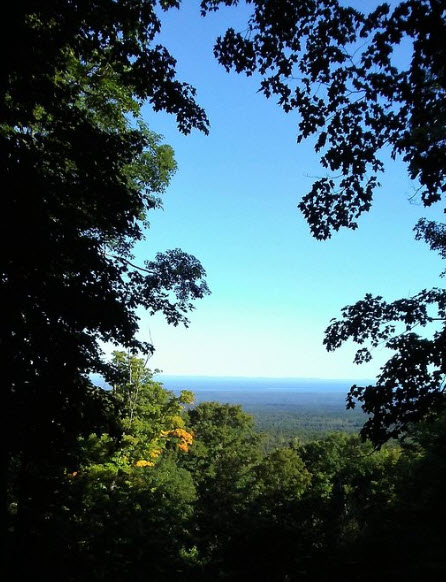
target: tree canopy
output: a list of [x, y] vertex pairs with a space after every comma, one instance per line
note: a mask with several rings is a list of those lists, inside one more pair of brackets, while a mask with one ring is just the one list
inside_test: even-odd
[[12, 455], [23, 471], [18, 496], [19, 528], [23, 535], [32, 536], [35, 517], [44, 514], [46, 492], [53, 489], [41, 481], [44, 474], [55, 477], [72, 452], [75, 439], [107, 421], [107, 397], [93, 387], [88, 374], [107, 371], [102, 357], [101, 342], [109, 342], [134, 350], [149, 352], [153, 347], [139, 341], [137, 307], [162, 313], [170, 324], [187, 323], [187, 312], [193, 308], [193, 302], [209, 293], [205, 280], [205, 272], [198, 259], [178, 249], [155, 254], [142, 265], [133, 264], [132, 248], [142, 239], [148, 212], [161, 205], [160, 199], [176, 167], [172, 149], [146, 126], [140, 112], [143, 101], [176, 116], [179, 129], [186, 134], [194, 128], [207, 133], [208, 120], [194, 99], [194, 88], [176, 79], [174, 58], [153, 40], [160, 28], [159, 12], [177, 4], [173, 2], [56, 1], [34, 0], [12, 4], [8, 19], [8, 33], [1, 37], [5, 44], [1, 75], [1, 106], [0, 149], [2, 156], [1, 180], [4, 196], [2, 211], [2, 246], [9, 250], [2, 263], [1, 301], [5, 309], [1, 333], [1, 348], [5, 364], [2, 370], [5, 408], [8, 412], [2, 442], [2, 509], [5, 505], [5, 482], [10, 484], [8, 465]]
[[[216, 41], [215, 56], [224, 67], [251, 75], [256, 72], [262, 76], [259, 89], [267, 98], [274, 97], [286, 112], [296, 111], [299, 115], [299, 141], [316, 134], [315, 150], [320, 153], [320, 162], [332, 175], [318, 179], [299, 204], [314, 236], [323, 240], [341, 227], [357, 228], [357, 220], [361, 213], [370, 209], [373, 192], [378, 184], [378, 174], [385, 169], [379, 154], [383, 147], [390, 147], [392, 157], [401, 156], [407, 164], [410, 176], [420, 182], [419, 196], [426, 206], [439, 201], [446, 188], [444, 172], [446, 112], [444, 98], [446, 85], [442, 36], [445, 31], [445, 7], [441, 0], [411, 0], [399, 2], [393, 9], [384, 2], [368, 13], [336, 0], [268, 1], [246, 0], [254, 7], [245, 32], [230, 30]], [[232, 0], [202, 2], [204, 12], [217, 9], [220, 4], [239, 4]], [[402, 65], [397, 53], [400, 44], [411, 53], [409, 62]]]

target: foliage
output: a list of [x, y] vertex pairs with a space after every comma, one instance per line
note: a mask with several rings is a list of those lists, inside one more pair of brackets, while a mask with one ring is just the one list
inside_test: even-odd
[[164, 192], [176, 167], [172, 149], [147, 127], [141, 117], [141, 105], [147, 100], [154, 110], [164, 110], [175, 115], [180, 130], [187, 134], [193, 127], [207, 133], [207, 118], [194, 99], [195, 89], [175, 78], [175, 61], [164, 47], [154, 44], [160, 28], [159, 11], [177, 5], [173, 2], [132, 1], [35, 0], [12, 4], [2, 54], [8, 54], [1, 69], [0, 146], [3, 162], [0, 177], [5, 194], [2, 215], [3, 248], [8, 248], [1, 273], [1, 302], [7, 306], [0, 338], [5, 365], [2, 370], [5, 408], [8, 412], [2, 442], [0, 501], [3, 525], [7, 485], [17, 507], [16, 535], [18, 555], [26, 555], [33, 544], [33, 533], [43, 526], [47, 509], [55, 502], [66, 462], [76, 463], [74, 444], [79, 434], [87, 434], [114, 419], [107, 394], [93, 388], [88, 374], [105, 371], [100, 342], [108, 342], [149, 353], [152, 347], [137, 340], [137, 307], [160, 313], [173, 325], [185, 323], [195, 300], [208, 294], [204, 270], [196, 258], [176, 249], [157, 254], [140, 265], [133, 263], [132, 248], [143, 239], [149, 211], [160, 206], [159, 196]]
[[46, 512], [46, 529], [41, 528], [39, 549], [49, 561], [44, 571], [49, 580], [64, 578], [69, 581], [118, 579], [124, 582], [137, 580], [172, 581], [240, 580], [309, 581], [351, 578], [360, 581], [376, 580], [377, 575], [416, 580], [424, 570], [435, 579], [444, 574], [444, 529], [440, 515], [444, 502], [444, 420], [420, 426], [404, 446], [385, 446], [378, 452], [355, 436], [339, 433], [302, 444], [297, 441], [262, 454], [262, 437], [254, 431], [254, 420], [238, 406], [208, 402], [191, 408], [191, 394], [175, 396], [154, 380], [145, 360], [122, 352], [115, 352], [112, 365], [115, 381], [109, 393], [115, 403], [115, 433], [95, 432], [78, 440], [77, 465], [67, 465], [60, 485], [59, 502]]
[[[316, 239], [326, 239], [342, 227], [357, 229], [359, 216], [370, 209], [380, 173], [384, 171], [383, 152], [389, 152], [392, 159], [399, 157], [406, 163], [409, 177], [418, 182], [417, 196], [426, 207], [438, 202], [446, 191], [445, 171], [446, 143], [446, 105], [445, 46], [442, 40], [446, 31], [446, 8], [443, 0], [401, 0], [392, 7], [386, 3], [378, 4], [369, 12], [335, 0], [272, 1], [246, 0], [254, 8], [244, 33], [230, 28], [215, 43], [215, 56], [225, 69], [260, 76], [260, 90], [267, 98], [275, 97], [284, 111], [299, 113], [298, 142], [315, 135], [314, 148], [327, 175], [317, 179], [298, 205]], [[444, 389], [445, 359], [444, 290], [422, 290], [413, 297], [389, 303], [380, 298], [368, 295], [356, 304], [343, 310], [342, 319], [331, 323], [326, 332], [325, 344], [329, 350], [336, 349], [349, 338], [362, 345], [367, 341], [373, 346], [381, 342], [395, 354], [382, 369], [375, 386], [352, 387], [348, 399], [350, 408], [359, 399], [364, 411], [371, 415], [362, 432], [363, 437], [372, 438], [378, 446], [393, 436], [406, 434], [410, 423], [442, 411], [446, 403]], [[444, 257], [446, 252], [443, 224], [421, 220], [416, 227], [416, 235]], [[203, 15], [224, 5], [236, 5], [238, 0], [202, 0]], [[413, 331], [414, 326], [436, 322], [430, 339]], [[354, 360], [359, 363], [372, 357], [368, 348], [360, 348]], [[398, 336], [399, 322], [404, 324]]]
[[[317, 133], [316, 152], [323, 150], [321, 161], [323, 167], [341, 177], [320, 178], [299, 204], [316, 238], [325, 238], [342, 226], [357, 228], [356, 220], [362, 212], [369, 210], [378, 175], [384, 166], [378, 155], [383, 146], [390, 146], [393, 157], [400, 155], [408, 165], [410, 176], [421, 183], [421, 198], [426, 205], [436, 202], [446, 190], [443, 161], [445, 156], [444, 125], [446, 120], [445, 95], [444, 48], [439, 40], [445, 29], [445, 9], [442, 1], [412, 0], [399, 2], [393, 9], [387, 4], [381, 4], [367, 14], [335, 0], [295, 2], [291, 0], [269, 1], [247, 0], [254, 8], [245, 33], [238, 33], [231, 29], [218, 39], [215, 48], [216, 57], [224, 67], [251, 75], [256, 71], [262, 76], [260, 90], [267, 97], [276, 96], [280, 106], [287, 112], [296, 110], [300, 116], [298, 141]], [[411, 60], [405, 68], [395, 65], [395, 53], [398, 45], [408, 39], [412, 44]], [[238, 4], [228, 0], [202, 1], [203, 12], [216, 9], [219, 4]]]
[[[66, 474], [69, 489], [66, 502], [71, 515], [69, 556], [76, 564], [75, 580], [81, 579], [82, 574], [92, 580], [103, 580], [104, 573], [117, 579], [146, 580], [146, 562], [149, 557], [157, 556], [151, 565], [152, 579], [173, 579], [182, 566], [181, 553], [188, 550], [188, 521], [192, 514], [196, 494], [191, 474], [180, 466], [177, 456], [185, 454], [193, 442], [193, 436], [185, 429], [184, 406], [181, 397], [176, 397], [154, 381], [144, 359], [120, 352], [115, 352], [112, 367], [116, 381], [112, 389], [112, 398], [118, 402], [121, 432], [116, 438], [106, 433], [95, 433], [79, 440], [80, 463], [75, 470]], [[187, 447], [183, 448], [183, 440], [187, 440]]]
[[[354, 408], [356, 399], [363, 402], [362, 409], [373, 416], [367, 420], [362, 430], [363, 436], [371, 438], [378, 446], [393, 437], [407, 433], [411, 424], [441, 411], [446, 404], [444, 392], [444, 375], [446, 371], [444, 359], [446, 328], [436, 329], [430, 339], [412, 331], [417, 327], [426, 327], [430, 324], [445, 320], [446, 293], [442, 288], [422, 291], [412, 298], [399, 300], [390, 303], [369, 294], [354, 305], [343, 309], [343, 320], [332, 322], [327, 330], [324, 342], [329, 350], [334, 350], [350, 337], [360, 344], [369, 342], [373, 348], [381, 344], [396, 352], [382, 368], [375, 386], [352, 387], [347, 399], [349, 407]], [[372, 356], [368, 348], [360, 348], [354, 357], [357, 363], [370, 360]]]
[[183, 458], [182, 465], [192, 473], [197, 490], [197, 504], [195, 518], [194, 541], [200, 553], [203, 563], [210, 564], [212, 572], [223, 559], [223, 550], [236, 529], [240, 509], [245, 507], [255, 480], [253, 468], [260, 458], [260, 436], [255, 433], [253, 419], [238, 406], [213, 402], [204, 402], [189, 411], [188, 423], [195, 437], [194, 445], [188, 455]]

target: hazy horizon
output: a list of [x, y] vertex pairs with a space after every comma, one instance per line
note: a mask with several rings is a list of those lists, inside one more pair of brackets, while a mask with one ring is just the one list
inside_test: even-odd
[[154, 379], [161, 381], [164, 379], [177, 379], [184, 378], [208, 380], [251, 380], [268, 381], [272, 380], [283, 381], [311, 381], [329, 383], [360, 382], [374, 382], [374, 380], [370, 378], [331, 378], [312, 376], [259, 376], [237, 375], [227, 375], [191, 374], [165, 374], [162, 372], [154, 373]]

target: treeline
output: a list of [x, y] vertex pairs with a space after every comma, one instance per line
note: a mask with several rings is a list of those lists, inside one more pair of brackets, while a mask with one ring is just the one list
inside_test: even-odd
[[[444, 486], [446, 474], [446, 421], [440, 418], [414, 432], [410, 441], [377, 450], [354, 435], [336, 433], [303, 444], [299, 439], [264, 453], [264, 436], [255, 430], [253, 418], [239, 406], [209, 402], [191, 406], [193, 395], [187, 391], [176, 397], [153, 379], [142, 359], [116, 352], [113, 364], [112, 390], [101, 394], [108, 402], [109, 417], [103, 431], [78, 440], [77, 450], [58, 474], [42, 474], [43, 468], [35, 467], [35, 477], [45, 484], [53, 504], [40, 513], [35, 506], [31, 528], [25, 529], [17, 510], [20, 487], [11, 487], [9, 495], [9, 554], [11, 570], [20, 580], [32, 572], [42, 572], [47, 578], [70, 581], [163, 581], [254, 580], [277, 581], [345, 579], [364, 580], [387, 577], [397, 579], [440, 579], [444, 571]], [[27, 561], [20, 560], [20, 549], [26, 544]], [[19, 473], [10, 483], [20, 483]]]
[[340, 432], [352, 434], [358, 434], [365, 421], [366, 417], [361, 410], [341, 410], [323, 410], [322, 406], [317, 409], [297, 410], [285, 407], [274, 410], [263, 407], [256, 408], [252, 407], [246, 411], [254, 416], [256, 429], [265, 434], [269, 447], [282, 445], [297, 437], [302, 441], [307, 442], [335, 432]]

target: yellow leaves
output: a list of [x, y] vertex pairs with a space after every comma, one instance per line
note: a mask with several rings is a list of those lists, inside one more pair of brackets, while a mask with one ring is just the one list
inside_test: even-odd
[[170, 435], [176, 437], [177, 437], [183, 440], [188, 444], [192, 444], [193, 440], [193, 434], [188, 432], [185, 429], [179, 428], [169, 431]]
[[156, 464], [154, 462], [145, 460], [139, 460], [135, 462], [135, 466], [138, 467], [152, 467]]
[[161, 455], [162, 451], [161, 449], [154, 449], [148, 452], [148, 456], [154, 460], [147, 460], [143, 459], [137, 460], [134, 464], [135, 467], [152, 467], [156, 466], [154, 461]]
[[185, 453], [189, 450], [189, 446], [193, 444], [193, 439], [194, 435], [182, 428], [178, 428], [168, 431], [163, 431], [164, 435], [162, 436], [170, 436], [178, 438], [180, 440], [177, 444], [177, 448]]

